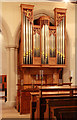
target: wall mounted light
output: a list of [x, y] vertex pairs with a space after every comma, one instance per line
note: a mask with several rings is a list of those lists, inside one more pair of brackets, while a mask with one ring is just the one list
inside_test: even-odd
[[65, 3], [70, 2], [69, 0], [64, 0]]

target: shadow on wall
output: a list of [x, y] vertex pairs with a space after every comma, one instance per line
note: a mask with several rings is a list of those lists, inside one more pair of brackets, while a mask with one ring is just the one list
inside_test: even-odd
[[8, 75], [7, 74], [7, 68], [8, 70], [7, 61], [7, 53], [8, 55], [6, 47], [9, 45], [9, 39], [10, 41], [12, 37], [11, 34], [10, 30], [7, 24], [4, 19], [0, 16], [0, 18], [2, 22], [2, 24], [0, 24], [1, 30], [1, 34], [2, 38], [1, 36], [2, 47], [1, 45], [2, 49], [2, 74]]
[[34, 20], [37, 19], [42, 16], [50, 16], [50, 21], [53, 25], [54, 23], [54, 12], [53, 10], [53, 15], [51, 12], [44, 9], [40, 9], [42, 10], [38, 10], [34, 11]]

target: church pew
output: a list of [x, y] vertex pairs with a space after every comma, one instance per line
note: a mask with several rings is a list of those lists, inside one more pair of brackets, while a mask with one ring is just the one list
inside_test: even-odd
[[[18, 87], [18, 90], [17, 90], [17, 96], [16, 96], [16, 108], [19, 113], [21, 108], [20, 108], [20, 100], [21, 98], [20, 98], [20, 93], [23, 93], [21, 91], [26, 90], [24, 89], [24, 86], [29, 86], [32, 87], [32, 84], [23, 84], [23, 86], [20, 85], [20, 84], [17, 84]], [[62, 84], [58, 84], [59, 86], [62, 86], [62, 85], [68, 85], [68, 86], [71, 86], [72, 83], [62, 83]], [[57, 84], [43, 84], [43, 86], [54, 86], [57, 85]], [[29, 88], [29, 89], [27, 88], [27, 90], [28, 92], [31, 92], [33, 88]], [[40, 86], [41, 84], [36, 84], [36, 85], [34, 84], [35, 87], [37, 86], [37, 87]], [[27, 96], [25, 95], [24, 99]], [[26, 114], [26, 112], [24, 112], [24, 114]], [[34, 89], [37, 89], [37, 88], [34, 88]], [[20, 113], [23, 114], [23, 112]], [[23, 101], [22, 101], [23, 104]], [[23, 97], [22, 98], [23, 99]], [[26, 94], [26, 93], [25, 93]]]
[[[63, 97], [55, 99], [52, 99], [48, 101], [49, 109], [49, 119], [54, 119], [56, 115], [57, 119], [61, 119], [60, 120], [62, 119], [62, 114], [64, 117], [65, 112], [66, 114], [72, 112], [74, 113], [75, 112], [76, 114], [77, 110], [77, 96], [72, 97], [68, 96], [70, 97]], [[69, 116], [68, 116], [69, 118], [71, 117]]]
[[[59, 86], [57, 89], [56, 87], [52, 89], [49, 88], [48, 90], [48, 88], [48, 86], [46, 91], [46, 89], [42, 89], [41, 88], [42, 92], [39, 91], [39, 95], [35, 94], [37, 95], [33, 94], [30, 96], [36, 96], [37, 98], [36, 102], [34, 99], [31, 101], [32, 106], [31, 104], [31, 112], [30, 110], [31, 115], [30, 113], [32, 119], [37, 118], [35, 119], [40, 119], [40, 118], [44, 119], [45, 118], [49, 119], [49, 108], [48, 101], [54, 99], [54, 98], [57, 99], [58, 98], [59, 99], [64, 98], [62, 99], [66, 98], [64, 99], [70, 98], [69, 101], [72, 99], [76, 98], [75, 94], [76, 96], [77, 94], [77, 93], [74, 93], [75, 90], [77, 90], [76, 86], [75, 88], [73, 87], [68, 87], [70, 88], [66, 87], [64, 89], [64, 86], [61, 90], [61, 87], [59, 92]], [[49, 94], [48, 96], [48, 91], [50, 92], [51, 90], [51, 94]], [[57, 95], [55, 92], [57, 91], [58, 92]], [[42, 93], [45, 91], [45, 94]], [[55, 94], [52, 94], [54, 91]], [[35, 106], [33, 106], [34, 104], [35, 102]], [[69, 93], [66, 92], [70, 91], [69, 92]]]
[[37, 91], [38, 91], [38, 88], [33, 88], [35, 89], [29, 88], [28, 88], [24, 90], [20, 90], [18, 93], [18, 100], [16, 100], [18, 105], [17, 107], [19, 108], [17, 108], [21, 115], [22, 114], [26, 114], [30, 113], [30, 104], [31, 96], [30, 92]]
[[72, 107], [68, 108], [58, 108], [54, 109], [54, 115], [56, 116], [57, 120], [68, 120], [66, 119], [71, 120], [75, 120], [77, 117], [77, 107]]
[[[48, 117], [48, 114], [49, 114], [47, 109], [48, 109], [48, 102], [50, 99], [56, 98], [57, 99], [58, 97], [61, 98], [61, 97], [63, 94], [60, 94], [58, 95], [58, 93], [54, 93], [54, 94], [51, 93], [51, 94], [50, 93], [49, 94], [48, 93], [44, 93], [42, 94], [42, 98], [39, 97], [39, 92], [31, 92], [30, 117], [33, 118], [35, 117], [35, 118], [39, 118], [39, 115], [38, 114], [40, 113], [38, 112], [39, 110], [38, 109], [39, 109], [39, 104], [41, 106], [41, 108], [43, 108], [43, 110], [41, 109], [42, 111], [41, 113], [44, 113], [43, 115], [45, 116]], [[66, 98], [69, 98], [68, 94], [67, 94]], [[66, 94], [64, 93], [64, 95]], [[42, 107], [42, 106], [44, 106]], [[56, 96], [56, 97], [55, 97]], [[45, 113], [44, 113], [45, 112]]]

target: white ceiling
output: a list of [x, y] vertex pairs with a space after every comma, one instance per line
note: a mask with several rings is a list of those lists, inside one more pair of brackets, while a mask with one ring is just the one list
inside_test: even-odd
[[[42, 2], [53, 1], [56, 2], [54, 1], [59, 2], [64, 2], [64, 0], [0, 0], [0, 2]], [[70, 0], [68, 1], [73, 2], [77, 1], [77, 0]]]

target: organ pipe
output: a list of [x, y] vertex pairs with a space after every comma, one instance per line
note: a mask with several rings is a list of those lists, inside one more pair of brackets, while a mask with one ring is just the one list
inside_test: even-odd
[[62, 20], [61, 22], [61, 65], [62, 63]]
[[24, 64], [32, 64], [32, 25], [28, 18], [24, 15], [23, 20], [23, 32], [24, 36], [23, 34], [24, 38], [24, 61], [23, 59]]
[[32, 65], [32, 23], [30, 23], [31, 29], [30, 28], [31, 32], [31, 37], [30, 35], [31, 39], [30, 37], [31, 41], [31, 45], [30, 43], [31, 47], [30, 45], [31, 49], [31, 60], [30, 58], [31, 62]]
[[57, 28], [57, 64], [59, 64], [59, 25]]
[[52, 35], [50, 35], [50, 57], [52, 57]]
[[55, 42], [55, 36], [53, 34], [53, 57], [55, 57], [55, 44], [56, 40]]
[[[56, 61], [56, 58], [57, 58], [57, 64], [65, 64], [65, 13], [61, 13], [56, 11], [60, 9], [55, 9], [55, 14], [56, 12], [55, 17], [56, 19], [55, 24], [56, 22], [55, 26], [49, 26], [49, 22], [50, 18], [48, 16], [44, 16], [40, 17], [41, 18], [37, 21], [39, 22], [35, 21], [38, 23], [39, 24], [37, 25], [33, 25], [33, 14], [31, 10], [26, 10], [26, 8], [24, 13], [23, 11], [23, 41], [24, 45], [23, 52], [24, 50], [23, 57], [23, 63], [26, 64], [30, 64], [35, 63], [37, 58], [35, 59], [32, 57], [40, 57], [40, 54], [41, 53], [41, 58], [41, 64], [48, 64], [49, 61], [49, 64], [55, 64], [50, 61], [52, 60]], [[39, 65], [40, 61], [40, 58], [39, 58], [37, 62]], [[55, 58], [52, 59], [48, 57], [55, 57]], [[34, 48], [34, 50], [32, 53], [32, 49]], [[56, 50], [57, 52], [57, 57], [56, 55]], [[41, 47], [41, 52], [40, 49]], [[57, 36], [56, 34], [57, 32]], [[33, 53], [34, 51], [34, 55]], [[56, 65], [56, 62], [55, 63]]]
[[35, 48], [36, 44], [36, 40], [35, 42], [36, 38], [35, 37], [36, 37], [34, 33], [34, 55], [35, 57], [36, 55], [36, 46]]
[[65, 46], [64, 48], [65, 44], [65, 37], [63, 36], [65, 36], [64, 23], [64, 17], [62, 21], [61, 19], [61, 21], [57, 27], [57, 64], [64, 64], [65, 62]]
[[30, 51], [31, 53], [30, 48], [31, 46], [30, 45], [31, 41], [30, 43], [30, 21], [28, 21], [29, 26], [29, 30], [28, 35], [29, 33], [28, 37], [29, 41], [28, 39], [29, 43], [29, 65], [30, 63]]
[[44, 31], [44, 24], [41, 30], [41, 44], [42, 56], [41, 55], [42, 59], [41, 57], [41, 63], [44, 64], [44, 37], [45, 39], [44, 34], [45, 36]]
[[40, 57], [40, 35], [36, 32], [34, 35], [34, 57]]
[[49, 30], [48, 25], [43, 25], [41, 32], [41, 43], [42, 47], [41, 45], [42, 51], [42, 64], [48, 64], [48, 53], [49, 43], [48, 45], [49, 41]]
[[28, 56], [29, 58], [28, 51], [28, 45], [29, 47], [28, 42], [28, 34], [29, 36], [28, 31], [28, 20], [26, 16], [26, 64], [28, 64]]
[[24, 43], [24, 58], [23, 59], [24, 65], [26, 61], [25, 62], [26, 55], [25, 57], [26, 52], [25, 41], [25, 34], [26, 36], [25, 31], [25, 18], [26, 20], [24, 13], [23, 16], [23, 24], [24, 28], [23, 26], [24, 32], [23, 31]]
[[[50, 57], [55, 57], [55, 35], [52, 33], [50, 36], [50, 45], [49, 43], [50, 49]], [[54, 30], [49, 30], [52, 31]]]
[[63, 17], [63, 65], [65, 62], [65, 48], [64, 50], [65, 43], [64, 39], [65, 41], [65, 34], [64, 30], [65, 32], [64, 25], [64, 21], [65, 21]]

